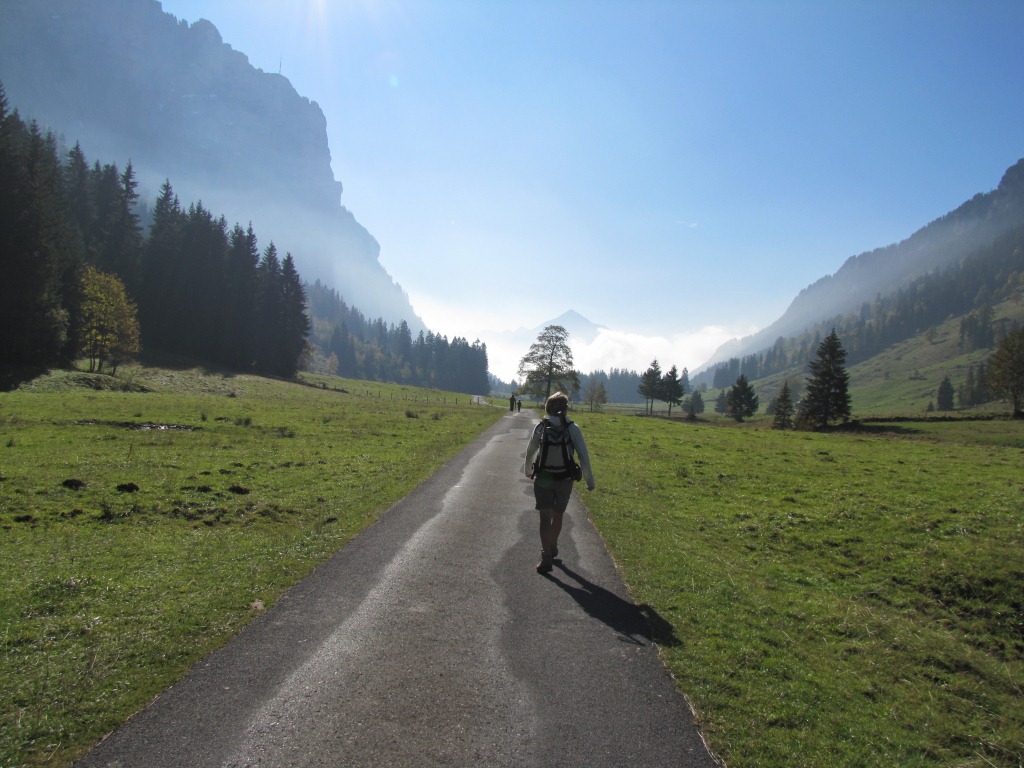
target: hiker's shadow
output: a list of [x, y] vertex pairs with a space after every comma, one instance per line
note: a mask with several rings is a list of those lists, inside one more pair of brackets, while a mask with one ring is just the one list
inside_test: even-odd
[[560, 560], [555, 560], [555, 566], [576, 584], [556, 577], [554, 572], [547, 574], [547, 578], [574, 598], [587, 614], [603, 622], [616, 632], [623, 641], [641, 645], [652, 641], [667, 647], [675, 647], [681, 644], [670, 624], [648, 605], [637, 605], [590, 581], [573, 571]]

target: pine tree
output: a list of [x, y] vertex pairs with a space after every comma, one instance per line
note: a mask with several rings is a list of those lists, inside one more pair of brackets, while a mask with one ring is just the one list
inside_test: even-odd
[[677, 368], [674, 364], [664, 375], [661, 380], [658, 397], [669, 405], [668, 414], [671, 418], [672, 407], [681, 405], [682, 398], [685, 394], [685, 388], [678, 372]]
[[281, 264], [280, 303], [280, 327], [278, 331], [279, 347], [277, 355], [277, 375], [293, 378], [298, 370], [301, 356], [305, 348], [310, 325], [306, 312], [306, 297], [292, 255], [287, 253]]
[[717, 396], [714, 410], [716, 413], [723, 414], [729, 413], [729, 391], [725, 389], [722, 389]]
[[0, 184], [3, 188], [0, 203], [3, 224], [0, 229], [0, 368], [9, 372], [28, 366], [46, 366], [66, 360], [70, 353], [69, 334], [68, 288], [78, 267], [75, 254], [70, 249], [71, 238], [65, 212], [60, 163], [52, 134], [44, 136], [33, 122], [26, 131], [18, 116], [4, 114], [0, 131]]
[[990, 388], [988, 382], [986, 364], [983, 362], [979, 364], [973, 397], [975, 404], [987, 403], [991, 398]]
[[257, 298], [257, 268], [260, 259], [256, 236], [251, 225], [244, 231], [237, 223], [231, 232], [226, 261], [223, 304], [224, 316], [223, 348], [221, 354], [222, 360], [231, 367], [240, 370], [251, 370], [255, 360], [257, 316], [256, 312]]
[[646, 403], [645, 410], [648, 415], [653, 415], [653, 405], [655, 400], [659, 399], [662, 383], [662, 372], [657, 359], [655, 358], [647, 370], [641, 376], [640, 382], [637, 388], [637, 392], [644, 398]]
[[790, 429], [793, 425], [794, 406], [790, 387], [788, 382], [784, 382], [780, 391], [774, 402], [773, 429]]
[[[330, 347], [332, 353], [336, 355], [338, 360], [337, 372], [339, 376], [350, 377], [357, 377], [357, 365], [354, 341], [344, 321], [340, 325], [336, 326], [331, 338]], [[423, 334], [421, 330], [418, 341], [425, 345]]]
[[92, 231], [96, 215], [96, 210], [91, 175], [88, 162], [79, 143], [76, 143], [73, 149], [68, 152], [67, 161], [64, 167], [64, 178], [70, 219], [77, 232], [77, 237], [84, 249], [88, 247], [88, 238]]
[[989, 362], [987, 380], [992, 392], [998, 396], [1008, 398], [1012, 405], [1012, 417], [1016, 419], [1024, 418], [1024, 356], [1024, 328], [1009, 334], [1002, 340]]
[[975, 372], [973, 364], [969, 365], [965, 381], [960, 392], [960, 403], [961, 407], [967, 407], [975, 405], [975, 391], [976, 387]]
[[185, 217], [182, 230], [181, 265], [188, 305], [177, 331], [179, 348], [185, 355], [212, 362], [220, 362], [218, 357], [223, 349], [224, 307], [224, 279], [228, 245], [227, 226], [223, 217], [216, 218], [200, 201], [191, 205]]
[[741, 374], [727, 395], [728, 413], [738, 422], [742, 422], [744, 417], [751, 417], [757, 412], [759, 405], [759, 400], [745, 374]]
[[695, 420], [697, 415], [704, 413], [705, 406], [701, 392], [695, 390], [684, 405], [690, 419]]
[[277, 335], [280, 329], [281, 307], [281, 267], [276, 247], [272, 241], [263, 252], [258, 268], [258, 287], [257, 322], [258, 336], [256, 354], [256, 369], [265, 373], [273, 373], [275, 369], [276, 351], [279, 346]]
[[936, 396], [936, 408], [940, 411], [952, 411], [954, 408], [954, 399], [955, 391], [952, 383], [948, 376], [944, 376], [937, 389]]
[[137, 295], [141, 281], [140, 268], [143, 241], [140, 224], [135, 209], [138, 200], [137, 183], [132, 165], [129, 161], [122, 173], [117, 174], [116, 167], [110, 167], [116, 178], [116, 192], [113, 200], [108, 199], [104, 220], [100, 222], [101, 239], [95, 243], [96, 253], [96, 262], [103, 271], [119, 276], [130, 295]]
[[849, 375], [845, 367], [846, 353], [834, 329], [817, 347], [816, 358], [809, 363], [810, 375], [807, 380], [806, 392], [802, 401], [801, 418], [806, 420], [812, 427], [822, 429], [827, 427], [830, 422], [840, 420], [844, 422], [848, 421], [851, 411], [849, 388]]
[[183, 254], [185, 215], [169, 181], [165, 181], [155, 205], [148, 239], [145, 246], [142, 263], [142, 283], [139, 294], [139, 313], [145, 346], [164, 350], [186, 352], [180, 336], [180, 330], [190, 303], [188, 295], [189, 287], [187, 270]]

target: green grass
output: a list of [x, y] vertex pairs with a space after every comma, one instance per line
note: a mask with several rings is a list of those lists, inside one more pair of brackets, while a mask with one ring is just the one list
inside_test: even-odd
[[[693, 423], [578, 411], [600, 484], [586, 504], [638, 601], [648, 606], [665, 662], [695, 706], [708, 741], [732, 768], [816, 766], [1021, 766], [1024, 754], [1024, 425], [1008, 421], [936, 420], [863, 424], [860, 429], [821, 434], [771, 431], [762, 416], [740, 426], [725, 418]], [[115, 380], [65, 373], [44, 377], [19, 392], [0, 394], [0, 716], [0, 766], [66, 764], [226, 639], [497, 418], [507, 407], [470, 406], [468, 397], [313, 376], [303, 385], [183, 370], [136, 368]]]
[[[995, 349], [961, 350], [959, 333], [962, 317], [956, 316], [899, 343], [894, 344], [865, 361], [849, 366], [851, 402], [854, 418], [926, 416], [930, 405], [937, 401], [937, 390], [944, 377], [948, 376], [956, 390], [965, 383], [969, 366], [977, 367], [990, 358]], [[778, 394], [784, 382], [788, 380], [797, 400], [803, 394], [808, 376], [807, 365], [802, 365], [787, 371], [751, 381], [760, 400], [760, 413], [764, 414], [772, 398]], [[1024, 304], [1017, 297], [1000, 302], [993, 309], [994, 319], [1012, 328], [1024, 322]], [[969, 413], [996, 414], [1010, 414], [1010, 403], [997, 401], [968, 409]], [[720, 390], [709, 390], [703, 394], [708, 419], [714, 419], [713, 408]], [[659, 402], [655, 408], [663, 413], [666, 407]]]
[[1019, 766], [1024, 759], [1024, 457], [1021, 424], [1005, 420], [871, 425], [862, 432], [819, 434], [740, 429], [618, 416], [579, 414], [598, 473], [599, 491], [587, 497], [588, 506], [636, 598], [658, 614], [663, 655], [680, 688], [691, 698], [711, 747], [732, 766]]
[[133, 368], [117, 379], [58, 372], [15, 392], [0, 394], [0, 681], [0, 766], [66, 764], [177, 678], [198, 659], [225, 642], [241, 626], [445, 462], [504, 411], [471, 404], [468, 396], [310, 376], [308, 386], [245, 376], [229, 377], [189, 370]]

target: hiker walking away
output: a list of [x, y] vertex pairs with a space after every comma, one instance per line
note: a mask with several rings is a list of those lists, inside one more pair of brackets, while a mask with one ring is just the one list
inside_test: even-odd
[[509, 402], [510, 408], [510, 412], [514, 411], [516, 399], [514, 395], [510, 395]]
[[[550, 572], [558, 552], [557, 543], [562, 526], [563, 516], [570, 498], [574, 481], [584, 479], [588, 490], [594, 490], [595, 483], [583, 434], [577, 425], [566, 417], [569, 401], [565, 393], [557, 392], [545, 400], [545, 417], [533, 431], [526, 453], [524, 473], [534, 479], [534, 492], [540, 520], [541, 559], [535, 569], [542, 574]], [[574, 453], [579, 459], [579, 465], [574, 461]]]
[[521, 399], [517, 399], [516, 404], [516, 411], [521, 413], [521, 409], [522, 405]]

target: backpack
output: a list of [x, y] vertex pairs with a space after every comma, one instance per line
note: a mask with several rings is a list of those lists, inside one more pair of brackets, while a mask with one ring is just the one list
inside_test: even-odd
[[534, 465], [534, 475], [540, 472], [547, 472], [555, 479], [566, 479], [571, 478], [575, 481], [579, 481], [582, 477], [582, 470], [572, 457], [574, 451], [568, 426], [574, 422], [568, 420], [564, 421], [564, 427], [558, 427], [549, 419], [545, 417], [538, 426], [541, 430], [540, 450], [538, 458]]

